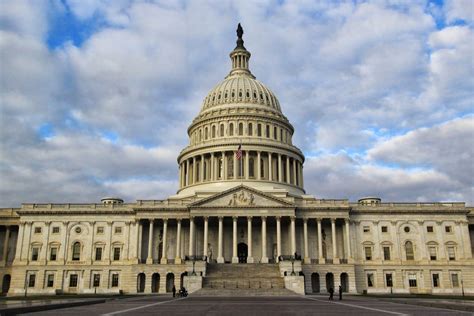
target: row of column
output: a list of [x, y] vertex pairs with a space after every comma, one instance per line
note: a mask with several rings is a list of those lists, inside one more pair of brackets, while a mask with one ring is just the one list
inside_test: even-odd
[[5, 232], [5, 236], [3, 241], [3, 245], [2, 262], [2, 266], [6, 266], [7, 265], [7, 261], [8, 249], [10, 235], [11, 227], [9, 226], [5, 226], [6, 230]]
[[[228, 180], [228, 171], [229, 165], [226, 158], [229, 157], [228, 152], [225, 151], [218, 153], [211, 152], [209, 156], [203, 154], [189, 158], [181, 162], [179, 167], [180, 171], [180, 188], [194, 184], [206, 181]], [[251, 157], [256, 159], [256, 169], [252, 178], [262, 181], [262, 157], [267, 157], [268, 163], [267, 171], [264, 175], [264, 178], [270, 181], [276, 177], [274, 181], [283, 182], [301, 187], [304, 187], [303, 180], [302, 163], [296, 159], [282, 154], [274, 154], [267, 152], [256, 151], [256, 156]], [[242, 151], [243, 175], [240, 177], [247, 180], [251, 178], [250, 171], [250, 151]], [[234, 151], [230, 153], [233, 155], [233, 174], [232, 179], [238, 178], [240, 164]], [[273, 176], [273, 157], [277, 155], [277, 172]], [[209, 176], [203, 162], [207, 162], [210, 169]], [[282, 173], [285, 169], [285, 175]], [[197, 164], [199, 167], [199, 173], [198, 171]]]

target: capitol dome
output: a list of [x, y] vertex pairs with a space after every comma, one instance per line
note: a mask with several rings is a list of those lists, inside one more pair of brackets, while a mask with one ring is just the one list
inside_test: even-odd
[[291, 143], [294, 129], [282, 112], [280, 104], [274, 93], [254, 77], [249, 68], [250, 53], [244, 46], [243, 31], [239, 23], [237, 45], [230, 55], [232, 66], [230, 73], [212, 89], [204, 99], [199, 113], [188, 128], [189, 144], [179, 155], [178, 160], [180, 171], [180, 187], [178, 194], [183, 195], [194, 194], [198, 191], [219, 191], [241, 184], [260, 189], [283, 189], [294, 194], [303, 194], [303, 169], [304, 156], [300, 150]]

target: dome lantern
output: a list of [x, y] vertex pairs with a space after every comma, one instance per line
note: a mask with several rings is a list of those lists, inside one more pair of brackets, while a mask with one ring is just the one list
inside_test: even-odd
[[254, 79], [256, 77], [252, 75], [249, 69], [249, 60], [252, 53], [248, 52], [244, 46], [244, 42], [242, 38], [244, 32], [242, 27], [240, 23], [239, 23], [236, 31], [237, 35], [237, 42], [236, 40], [237, 45], [234, 50], [230, 53], [230, 57], [232, 61], [232, 70], [226, 78], [237, 76], [242, 76], [240, 75], [248, 76]]

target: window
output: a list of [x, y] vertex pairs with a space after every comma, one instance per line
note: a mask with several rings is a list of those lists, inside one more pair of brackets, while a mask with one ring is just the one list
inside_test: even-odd
[[448, 246], [447, 249], [448, 255], [448, 259], [451, 261], [455, 260], [455, 247], [451, 246]]
[[440, 280], [439, 275], [438, 273], [434, 273], [433, 275], [432, 273], [432, 281], [433, 287], [437, 288], [438, 287], [439, 287]]
[[368, 226], [363, 226], [363, 232], [366, 233], [370, 232], [370, 227]]
[[239, 123], [238, 132], [239, 136], [242, 136], [243, 134], [243, 123]]
[[47, 287], [53, 287], [54, 285], [54, 274], [49, 274], [47, 277]]
[[227, 164], [227, 176], [228, 178], [232, 178], [234, 175], [233, 169], [234, 169], [233, 157], [231, 156], [230, 156], [226, 159], [228, 159]]
[[229, 126], [229, 136], [233, 136], [234, 128], [234, 127], [233, 123], [230, 123]]
[[374, 285], [374, 274], [372, 273], [368, 273], [367, 276], [367, 286], [369, 287], [373, 287]]
[[222, 123], [220, 126], [220, 137], [223, 137], [224, 135], [224, 126]]
[[81, 244], [79, 242], [75, 242], [73, 245], [72, 252], [72, 260], [75, 261], [79, 261], [80, 259], [81, 248]]
[[112, 275], [112, 282], [111, 287], [118, 287], [119, 285], [119, 274], [115, 273], [113, 274]]
[[76, 233], [79, 234], [82, 232], [81, 227], [76, 227], [75, 230]]
[[276, 141], [277, 138], [277, 127], [274, 127], [273, 132], [273, 136]]
[[216, 127], [214, 124], [212, 127], [212, 138], [215, 138], [216, 136]]
[[411, 241], [407, 241], [405, 244], [406, 260], [414, 260], [414, 252], [413, 245]]
[[261, 137], [262, 135], [262, 125], [259, 123], [257, 126], [257, 136]]
[[391, 260], [390, 255], [390, 247], [388, 246], [384, 246], [383, 248], [384, 260]]
[[38, 260], [39, 252], [39, 248], [37, 247], [33, 247], [32, 250], [32, 255], [31, 259], [32, 261], [36, 261]]
[[93, 277], [93, 287], [99, 287], [100, 285], [100, 274], [94, 274]]
[[407, 233], [411, 232], [410, 231], [410, 227], [409, 226], [405, 226], [404, 228], [404, 232]]
[[98, 228], [97, 226], [97, 234], [104, 234], [104, 227], [103, 226], [99, 226]]
[[417, 287], [417, 281], [416, 274], [412, 273], [414, 274], [409, 274], [408, 278], [409, 282], [409, 286], [412, 287]]
[[42, 232], [42, 228], [40, 227], [35, 227], [34, 230], [35, 235], [36, 234], [40, 234]]
[[50, 261], [56, 261], [57, 257], [57, 247], [51, 247], [50, 252]]
[[452, 233], [452, 227], [450, 226], [445, 226], [445, 232], [448, 233]]
[[452, 275], [451, 273], [451, 277], [452, 287], [456, 288], [459, 287], [459, 280], [458, 275], [457, 273], [453, 273]]
[[120, 227], [115, 227], [114, 229], [114, 233], [117, 234], [121, 234], [122, 232], [122, 227], [118, 226]]
[[35, 283], [36, 275], [34, 274], [30, 274], [29, 276], [28, 283], [28, 287], [35, 287]]
[[118, 261], [116, 260], [120, 260], [120, 249], [121, 251], [120, 247], [114, 247], [113, 260]]
[[390, 273], [388, 273], [385, 275], [386, 287], [393, 287], [393, 281], [392, 274]]
[[97, 261], [101, 261], [102, 259], [102, 247], [97, 247], [95, 250], [95, 260]]
[[365, 259], [369, 261], [370, 260], [372, 260], [372, 248], [370, 247], [365, 247]]
[[250, 123], [248, 125], [248, 134], [249, 136], [253, 136], [253, 125], [254, 124]]
[[429, 233], [433, 233], [434, 231], [434, 230], [433, 226], [428, 226], [426, 227], [427, 229], [428, 234]]
[[386, 226], [382, 226], [381, 229], [382, 234], [383, 233], [387, 233], [388, 231], [388, 227]]
[[436, 248], [435, 246], [432, 246], [428, 247], [428, 248], [430, 259], [431, 260], [437, 260], [437, 253]]
[[249, 177], [253, 178], [255, 177], [254, 170], [254, 160], [253, 158], [249, 158]]
[[204, 139], [207, 140], [208, 138], [208, 129], [209, 128], [205, 127], [204, 132]]
[[270, 126], [268, 125], [266, 125], [266, 135], [265, 135], [268, 139], [270, 136]]
[[60, 232], [60, 228], [58, 226], [54, 226], [52, 229], [52, 233], [54, 234], [58, 234]]
[[78, 275], [76, 274], [71, 274], [70, 277], [69, 283], [69, 287], [77, 287], [78, 281]]

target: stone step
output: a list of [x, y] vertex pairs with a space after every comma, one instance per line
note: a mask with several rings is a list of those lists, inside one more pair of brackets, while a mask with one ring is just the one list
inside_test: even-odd
[[230, 296], [234, 297], [243, 296], [296, 296], [299, 295], [289, 290], [283, 288], [279, 289], [215, 289], [203, 288], [189, 295], [192, 296]]
[[283, 278], [280, 277], [276, 278], [253, 278], [249, 279], [241, 278], [226, 278], [210, 277], [206, 277], [203, 281], [203, 288], [225, 288], [229, 289], [246, 288], [260, 289], [280, 288], [284, 288], [285, 286]]

